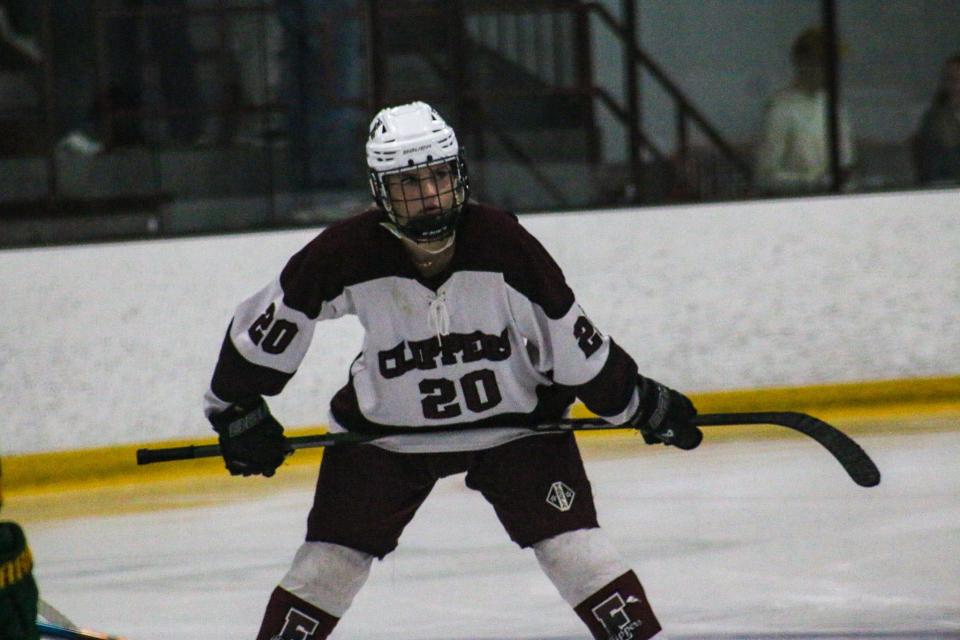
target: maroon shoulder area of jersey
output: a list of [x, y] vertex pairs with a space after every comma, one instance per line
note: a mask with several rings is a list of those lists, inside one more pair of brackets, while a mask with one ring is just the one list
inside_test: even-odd
[[454, 262], [456, 270], [494, 271], [502, 273], [506, 282], [512, 287], [542, 308], [548, 317], [555, 319], [563, 317], [574, 303], [574, 295], [566, 282], [561, 269], [540, 242], [521, 225], [514, 214], [488, 205], [470, 202], [467, 206], [457, 236], [457, 244]]
[[288, 261], [281, 274], [280, 279], [285, 304], [304, 313], [312, 319], [319, 315], [322, 304], [336, 298], [350, 285], [392, 275], [414, 277], [413, 269], [400, 244], [381, 224], [383, 213], [374, 206], [362, 212], [331, 224]]

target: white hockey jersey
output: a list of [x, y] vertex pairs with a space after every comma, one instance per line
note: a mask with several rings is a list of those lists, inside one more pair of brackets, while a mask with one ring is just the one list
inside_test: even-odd
[[417, 272], [401, 243], [380, 224], [383, 214], [375, 208], [329, 226], [290, 260], [276, 280], [239, 305], [229, 328], [204, 406], [208, 416], [245, 397], [278, 394], [297, 369], [309, 348], [315, 322], [355, 314], [366, 331], [362, 350], [350, 367], [349, 381], [331, 400], [332, 430], [378, 433], [443, 425], [458, 429], [458, 433], [392, 437], [377, 442], [386, 448], [404, 451], [439, 451], [487, 448], [531, 433], [519, 427], [560, 419], [577, 396], [593, 411], [614, 423], [624, 422], [636, 409], [637, 364], [611, 339], [597, 330], [577, 303], [560, 269], [540, 243], [509, 213], [472, 202], [465, 207], [457, 234], [455, 253], [446, 272], [427, 280]]

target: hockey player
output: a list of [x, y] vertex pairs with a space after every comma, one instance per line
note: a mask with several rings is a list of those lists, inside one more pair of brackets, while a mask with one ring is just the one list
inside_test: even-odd
[[[268, 603], [257, 640], [309, 640], [327, 638], [365, 581], [374, 558], [381, 559], [396, 547], [399, 536], [439, 478], [465, 472], [465, 486], [483, 493], [514, 543], [532, 550], [546, 574], [596, 638], [647, 639], [661, 630], [638, 580], [599, 527], [589, 484], [573, 434], [533, 435], [523, 427], [561, 418], [575, 398], [610, 422], [639, 428], [647, 442], [693, 449], [703, 436], [690, 420], [697, 413], [687, 397], [639, 374], [634, 360], [609, 337], [599, 331], [577, 303], [558, 265], [512, 214], [469, 200], [468, 172], [454, 132], [430, 105], [418, 102], [382, 110], [372, 121], [366, 149], [374, 208], [330, 226], [291, 258], [274, 282], [240, 304], [229, 327], [205, 402], [205, 412], [218, 433], [226, 468], [233, 474], [272, 476], [289, 451], [282, 429], [262, 397], [279, 393], [297, 369], [308, 348], [316, 321], [353, 314], [366, 330], [362, 351], [350, 366], [348, 383], [336, 393], [330, 404], [330, 429], [386, 435], [372, 444], [337, 446], [324, 451], [305, 541]], [[419, 427], [447, 426], [452, 432], [416, 434]]]
[[[38, 634], [36, 623], [38, 607], [38, 590], [32, 574], [32, 558], [22, 529], [13, 522], [3, 520], [0, 524], [0, 640], [37, 640]], [[2, 487], [0, 487], [0, 511], [3, 503]], [[2, 472], [0, 472], [0, 484], [2, 484]]]

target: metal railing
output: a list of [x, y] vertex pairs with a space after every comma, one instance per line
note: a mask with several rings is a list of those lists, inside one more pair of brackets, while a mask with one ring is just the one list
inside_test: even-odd
[[[668, 74], [637, 42], [636, 0], [622, 0], [623, 21], [619, 21], [606, 7], [598, 2], [586, 2], [590, 10], [617, 38], [624, 48], [624, 80], [627, 97], [625, 105], [621, 105], [605, 90], [596, 87], [595, 94], [629, 132], [630, 171], [637, 199], [642, 199], [644, 179], [644, 165], [641, 155], [642, 150], [647, 149], [659, 163], [671, 168], [675, 180], [698, 194], [714, 190], [709, 185], [697, 184], [699, 176], [686, 170], [690, 159], [690, 130], [695, 127], [723, 159], [739, 174], [745, 190], [751, 179], [751, 168]], [[673, 102], [677, 150], [674, 159], [645, 134], [640, 106], [640, 70], [646, 71], [650, 76]]]
[[[691, 194], [717, 193], [716, 172], [689, 170], [693, 135], [709, 144], [717, 161], [749, 183], [750, 168], [662, 67], [638, 45], [634, 0], [623, 0], [620, 18], [598, 2], [567, 0], [359, 0], [350, 18], [366, 23], [367, 93], [348, 105], [369, 115], [386, 104], [416, 99], [441, 102], [452, 121], [471, 139], [471, 157], [482, 161], [502, 153], [524, 168], [557, 207], [568, 204], [566, 184], [548, 169], [552, 159], [575, 159], [595, 168], [604, 163], [597, 116], [600, 109], [608, 111], [623, 130], [629, 148], [629, 183], [634, 201], [643, 201], [652, 176], [643, 174], [652, 162], [669, 170], [673, 181]], [[132, 106], [117, 103], [110, 91], [110, 43], [107, 25], [112, 20], [134, 20], [142, 28], [146, 20], [176, 16], [208, 26], [199, 56], [218, 83], [233, 73], [228, 31], [230, 20], [243, 15], [259, 16], [262, 41], [263, 18], [276, 10], [276, 0], [209, 0], [176, 6], [150, 2], [135, 6], [108, 0], [93, 0], [94, 81], [97, 98], [97, 134], [108, 147], [122, 121], [154, 121], [191, 114], [223, 122], [230, 119], [287, 114], [291, 106], [279, 98], [251, 105], [233, 100], [225, 86], [214, 89], [215, 99], [201, 104], [170, 104], [162, 100]], [[19, 210], [51, 215], [74, 215], [85, 202], [91, 212], [120, 210], [140, 196], [142, 207], [156, 209], [171, 198], [167, 174], [161, 173], [160, 149], [150, 140], [141, 153], [154, 159], [142, 161], [139, 192], [90, 191], [79, 195], [63, 188], [63, 164], [57, 157], [57, 102], [66, 98], [59, 93], [50, 13], [60, 0], [38, 0], [41, 28], [38, 37], [44, 56], [36, 70], [36, 110], [14, 116], [33, 122], [23, 129], [36, 130], [31, 162], [45, 170], [31, 174], [37, 184], [30, 194], [46, 193], [17, 203]], [[641, 109], [641, 73], [647, 74], [670, 99], [675, 112], [676, 150], [664, 149], [645, 131]], [[612, 35], [622, 45], [625, 100], [598, 85], [595, 75], [594, 40]], [[397, 45], [420, 58], [437, 82], [416, 82], [392, 72]], [[516, 105], [527, 105], [527, 126], [548, 130], [580, 131], [580, 138], [542, 135], [546, 148], [530, 148], [530, 136], [517, 133], [524, 115]], [[273, 154], [266, 152], [260, 184], [269, 200], [278, 187]], [[402, 21], [423, 21], [428, 27], [398, 34]], [[143, 58], [145, 65], [158, 65], [156, 56]]]

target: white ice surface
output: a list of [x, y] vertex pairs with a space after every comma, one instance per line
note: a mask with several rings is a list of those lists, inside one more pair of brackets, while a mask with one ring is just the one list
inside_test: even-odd
[[[854, 485], [831, 458], [809, 439], [711, 442], [691, 454], [643, 446], [637, 438], [589, 440], [583, 446], [602, 523], [641, 578], [669, 637], [865, 637], [960, 637], [960, 431], [857, 437], [885, 474], [881, 486], [867, 490]], [[204, 481], [195, 483], [195, 498], [169, 497], [152, 484], [133, 489], [126, 502], [184, 502], [193, 506], [129, 514], [34, 520], [20, 508], [29, 498], [11, 499], [11, 516], [21, 515], [34, 551], [43, 598], [83, 625], [140, 640], [253, 639], [268, 596], [301, 541], [312, 493], [312, 471], [284, 468], [281, 474], [302, 476], [297, 482], [225, 479], [252, 490], [205, 497]], [[532, 553], [512, 546], [488, 505], [457, 476], [440, 482], [402, 537], [397, 551], [374, 566], [370, 579], [332, 637], [364, 640], [543, 639], [587, 638], [580, 623], [539, 570]]]

